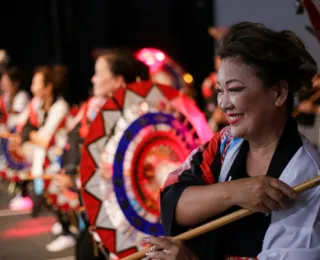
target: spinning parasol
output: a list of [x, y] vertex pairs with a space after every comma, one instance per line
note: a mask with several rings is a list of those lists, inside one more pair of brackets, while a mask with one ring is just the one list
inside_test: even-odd
[[[106, 102], [101, 111], [91, 125], [87, 139], [85, 140], [80, 168], [80, 175], [82, 186], [82, 196], [91, 227], [96, 232], [107, 249], [121, 258], [131, 254], [142, 248], [136, 245], [142, 236], [149, 235], [162, 235], [163, 231], [160, 223], [158, 197], [159, 191], [169, 172], [179, 167], [191, 151], [200, 144], [210, 140], [212, 133], [203, 115], [198, 109], [193, 101], [172, 87], [146, 82], [130, 84], [126, 89], [122, 89]], [[101, 171], [105, 171], [110, 174], [103, 179]]]

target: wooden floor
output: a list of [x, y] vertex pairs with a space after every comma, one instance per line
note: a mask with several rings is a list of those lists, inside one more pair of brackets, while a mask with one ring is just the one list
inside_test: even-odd
[[7, 184], [0, 181], [0, 260], [74, 260], [74, 249], [69, 249], [56, 253], [51, 253], [46, 250], [45, 246], [55, 238], [50, 232], [51, 226], [55, 223], [55, 218], [51, 212], [41, 212], [38, 218], [33, 218], [30, 216], [30, 212], [14, 212], [8, 209], [8, 206], [10, 199], [7, 188]]

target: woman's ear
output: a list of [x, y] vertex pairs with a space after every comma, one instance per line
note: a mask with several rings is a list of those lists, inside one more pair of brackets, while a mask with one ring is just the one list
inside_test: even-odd
[[287, 81], [283, 80], [280, 80], [277, 85], [276, 85], [273, 87], [275, 100], [275, 105], [279, 107], [285, 104], [288, 96], [289, 89]]

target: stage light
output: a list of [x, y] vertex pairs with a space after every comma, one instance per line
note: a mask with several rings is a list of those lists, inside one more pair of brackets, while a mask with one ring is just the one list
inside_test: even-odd
[[166, 58], [165, 57], [164, 53], [159, 51], [160, 52], [156, 53], [156, 59], [160, 61], [162, 61]]
[[184, 81], [188, 84], [191, 84], [193, 82], [193, 78], [191, 74], [187, 73], [186, 74], [185, 73], [183, 77]]

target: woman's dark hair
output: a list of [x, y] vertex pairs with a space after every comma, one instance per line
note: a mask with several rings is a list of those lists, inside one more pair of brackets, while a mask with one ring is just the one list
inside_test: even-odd
[[142, 65], [139, 61], [137, 61], [133, 54], [130, 50], [118, 48], [113, 49], [109, 49], [105, 51], [101, 57], [105, 59], [108, 63], [111, 71], [114, 76], [123, 76], [126, 83], [135, 82], [138, 76], [142, 79], [149, 79], [149, 74], [146, 67]]
[[242, 22], [232, 26], [224, 35], [218, 47], [218, 53], [222, 60], [231, 57], [240, 58], [246, 64], [252, 68], [255, 73], [264, 83], [266, 87], [270, 87], [279, 83], [279, 81], [284, 80], [288, 83], [289, 93], [287, 104], [288, 110], [291, 111], [293, 104], [293, 93], [298, 91], [303, 88], [312, 88], [312, 79], [317, 72], [317, 64], [310, 54], [306, 49], [304, 44], [296, 34], [287, 30], [277, 32], [267, 28], [263, 25], [258, 23]]
[[20, 69], [16, 67], [12, 67], [5, 71], [3, 75], [7, 75], [12, 82], [18, 84], [18, 92], [21, 89], [25, 88], [26, 81], [26, 77], [23, 71]]
[[61, 96], [59, 95], [65, 94], [66, 89], [68, 88], [67, 86], [68, 82], [67, 77], [68, 79], [68, 70], [66, 66], [60, 65], [50, 66], [46, 65], [44, 66], [40, 66], [35, 69], [34, 74], [39, 73], [43, 75], [44, 80], [44, 84], [46, 85], [51, 83], [53, 86], [53, 95], [56, 97]]
[[137, 78], [138, 76], [140, 80], [145, 81], [149, 80], [150, 78], [150, 74], [149, 67], [143, 62], [137, 59], [135, 60], [136, 76]]

